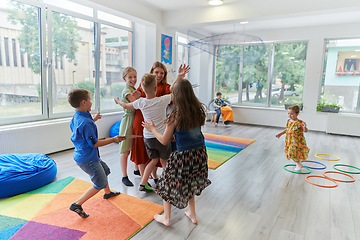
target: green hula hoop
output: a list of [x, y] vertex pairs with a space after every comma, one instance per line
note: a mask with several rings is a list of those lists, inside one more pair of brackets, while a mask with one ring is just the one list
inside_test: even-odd
[[[335, 170], [346, 173], [353, 174], [360, 174], [360, 168], [353, 166], [345, 164], [335, 164], [333, 167]], [[352, 168], [359, 170], [359, 172], [353, 172], [337, 169], [339, 168], [335, 168], [338, 166], [344, 166]]]
[[308, 171], [309, 172], [305, 172], [293, 171], [286, 168], [289, 166], [297, 166], [294, 164], [288, 164], [284, 166], [284, 169], [289, 172], [299, 174], [310, 174], [311, 172], [311, 170], [307, 167], [303, 166], [304, 169], [305, 167]]

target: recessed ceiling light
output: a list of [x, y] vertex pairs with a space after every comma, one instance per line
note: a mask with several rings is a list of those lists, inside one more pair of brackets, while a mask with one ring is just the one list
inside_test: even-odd
[[295, 60], [294, 62], [299, 62], [299, 60]]
[[208, 3], [211, 5], [217, 6], [223, 4], [223, 1], [221, 0], [210, 0]]
[[360, 51], [360, 50], [354, 50], [356, 51]]
[[295, 59], [295, 57], [290, 57], [290, 59]]
[[357, 55], [351, 55], [351, 57], [357, 57]]
[[288, 52], [285, 52], [281, 53], [285, 55], [286, 54], [290, 54]]
[[241, 21], [240, 24], [248, 24], [250, 22], [248, 21]]

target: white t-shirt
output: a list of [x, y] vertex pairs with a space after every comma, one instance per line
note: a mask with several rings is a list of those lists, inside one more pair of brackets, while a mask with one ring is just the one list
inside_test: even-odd
[[[164, 133], [166, 126], [164, 122], [166, 118], [166, 108], [168, 104], [170, 104], [171, 100], [171, 96], [170, 94], [159, 97], [156, 97], [152, 99], [140, 98], [135, 101], [132, 103], [135, 109], [140, 109], [143, 115], [145, 121], [148, 122], [153, 121], [157, 130], [162, 134]], [[154, 134], [145, 129], [144, 128], [143, 133], [144, 138], [155, 138]]]

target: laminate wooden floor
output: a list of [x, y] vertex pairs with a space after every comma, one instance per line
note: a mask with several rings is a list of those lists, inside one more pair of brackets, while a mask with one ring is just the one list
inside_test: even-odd
[[[284, 165], [291, 162], [287, 161], [284, 154], [284, 136], [279, 139], [274, 137], [282, 128], [243, 125], [235, 124], [216, 128], [208, 122], [203, 128], [203, 132], [257, 140], [233, 158], [215, 170], [209, 169], [209, 179], [213, 182], [203, 193], [200, 197], [196, 197], [196, 210], [199, 223], [195, 226], [184, 214], [184, 210], [172, 208], [171, 227], [166, 227], [154, 221], [132, 238], [133, 240], [144, 239], [150, 240], [169, 239], [196, 239], [217, 240], [221, 239], [260, 240], [268, 239], [277, 240], [291, 239], [296, 240], [360, 240], [360, 177], [356, 174], [352, 175], [357, 179], [354, 183], [341, 183], [335, 188], [322, 188], [307, 183], [304, 179], [306, 175], [290, 173], [283, 169]], [[333, 135], [309, 131], [305, 136], [310, 149], [309, 160], [319, 161], [327, 165], [327, 170], [333, 170], [332, 165], [339, 163], [349, 164], [359, 167], [360, 145], [360, 138], [356, 137]], [[133, 175], [133, 164], [129, 162], [128, 171], [130, 180], [134, 183], [136, 187], [125, 187], [121, 182], [122, 175], [120, 169], [118, 147], [117, 143], [100, 148], [101, 157], [110, 166], [112, 173], [109, 177], [110, 187], [115, 190], [162, 205], [162, 200], [154, 193], [145, 193], [137, 191], [141, 178]], [[55, 181], [70, 176], [89, 181], [89, 177], [77, 167], [72, 158], [73, 150], [49, 155], [58, 163], [58, 174]], [[336, 155], [342, 158], [337, 162], [320, 160], [314, 157], [316, 153], [326, 153]], [[330, 184], [329, 181], [313, 178], [312, 181], [319, 184]], [[326, 170], [313, 170], [313, 174], [320, 175]], [[341, 179], [346, 178], [335, 174], [331, 176]]]

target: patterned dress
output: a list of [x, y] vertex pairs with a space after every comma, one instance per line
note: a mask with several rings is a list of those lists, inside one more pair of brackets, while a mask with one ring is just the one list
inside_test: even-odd
[[285, 154], [288, 160], [293, 160], [297, 162], [301, 160], [305, 161], [308, 157], [309, 149], [306, 144], [306, 140], [305, 139], [303, 130], [301, 126], [302, 122], [304, 121], [297, 119], [299, 120], [295, 122], [291, 122], [289, 118], [286, 127], [285, 148]]
[[[184, 208], [188, 205], [188, 201], [196, 195], [199, 196], [205, 188], [211, 184], [211, 182], [208, 178], [208, 167], [207, 163], [208, 159], [205, 145], [192, 142], [194, 134], [188, 134], [183, 140], [179, 139], [175, 131], [176, 142], [178, 149], [182, 149], [182, 144], [186, 140], [188, 145], [199, 146], [194, 149], [185, 148], [189, 150], [176, 151], [171, 154], [168, 160], [165, 168], [159, 179], [158, 183], [156, 186], [156, 193], [162, 198], [169, 203], [180, 209]], [[201, 136], [197, 136], [203, 138], [201, 131], [199, 129]]]

